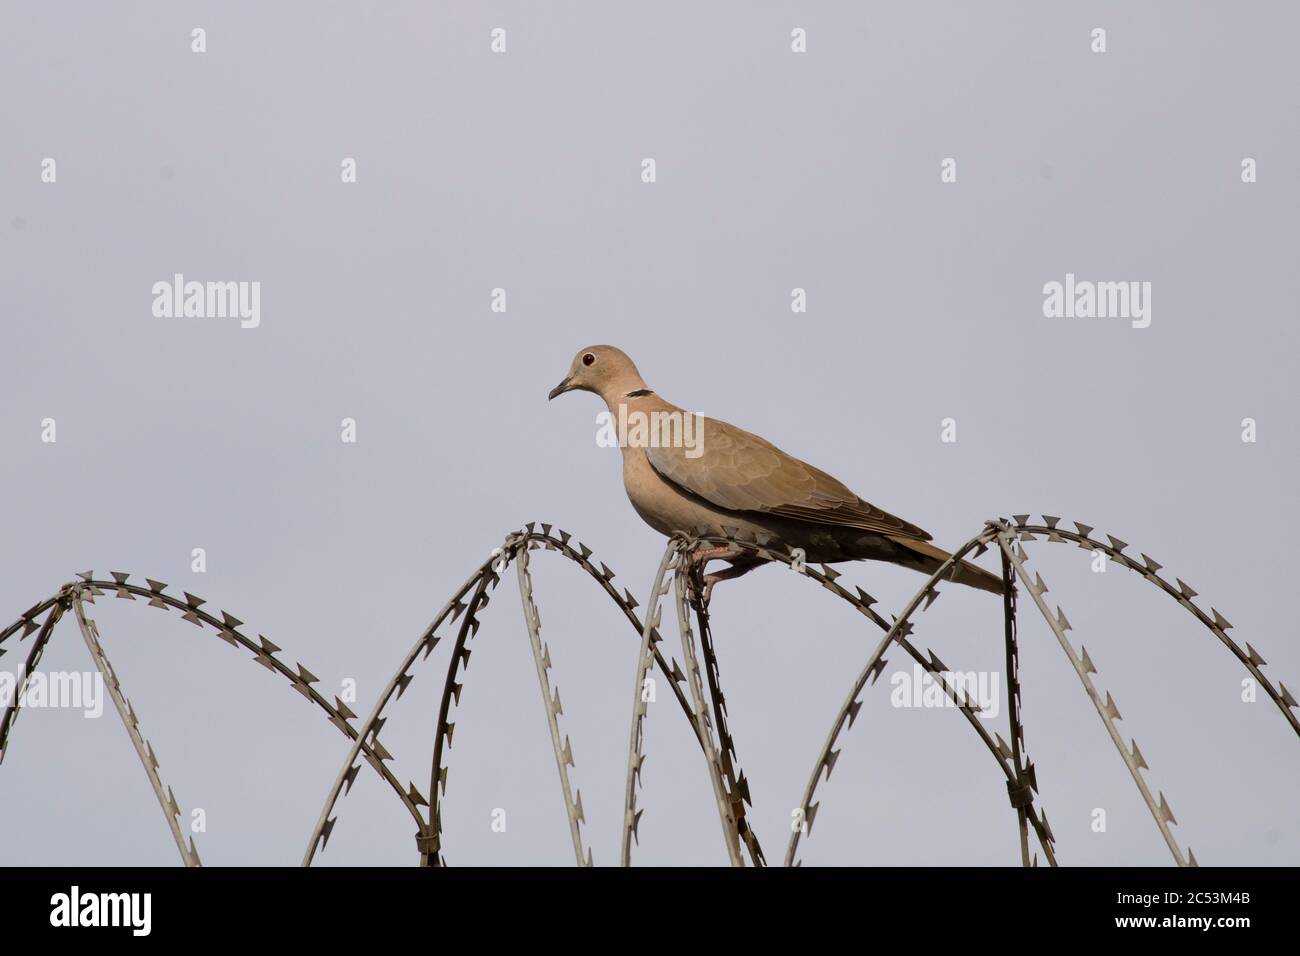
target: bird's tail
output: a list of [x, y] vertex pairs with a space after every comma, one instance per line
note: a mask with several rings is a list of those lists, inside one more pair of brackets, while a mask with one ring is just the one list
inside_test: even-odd
[[[906, 565], [931, 574], [952, 556], [949, 553], [927, 542], [912, 538], [890, 538], [915, 556], [915, 560], [905, 561]], [[1002, 577], [987, 571], [963, 559], [958, 564], [955, 572], [950, 579], [961, 584], [998, 594], [1004, 593], [1004, 586]]]

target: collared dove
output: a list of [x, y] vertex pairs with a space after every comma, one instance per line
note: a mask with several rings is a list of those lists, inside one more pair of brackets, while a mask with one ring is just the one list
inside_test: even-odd
[[[632, 505], [645, 522], [662, 534], [726, 534], [725, 528], [737, 529], [738, 537], [768, 541], [771, 545], [802, 549], [806, 562], [827, 563], [864, 559], [884, 561], [932, 574], [950, 555], [931, 543], [929, 533], [864, 501], [832, 476], [786, 453], [760, 437], [724, 422], [693, 415], [664, 400], [647, 386], [630, 358], [616, 347], [597, 344], [577, 353], [566, 377], [549, 393], [548, 400], [573, 389], [592, 392], [604, 399], [613, 421], [619, 423], [625, 489]], [[704, 576], [704, 602], [717, 581], [741, 576], [764, 561], [724, 547], [697, 552], [695, 561], [728, 560], [730, 567]], [[998, 594], [1004, 591], [1001, 577], [962, 560], [952, 580]], [[649, 421], [676, 425], [656, 431], [639, 426]], [[665, 430], [673, 440], [663, 441]]]

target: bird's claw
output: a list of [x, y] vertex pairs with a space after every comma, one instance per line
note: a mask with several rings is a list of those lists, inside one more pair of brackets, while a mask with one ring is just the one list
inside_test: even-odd
[[697, 611], [707, 611], [711, 597], [711, 592], [718, 579], [712, 575], [704, 576], [702, 592], [697, 585], [698, 578], [692, 574], [687, 583], [687, 596], [689, 605]]

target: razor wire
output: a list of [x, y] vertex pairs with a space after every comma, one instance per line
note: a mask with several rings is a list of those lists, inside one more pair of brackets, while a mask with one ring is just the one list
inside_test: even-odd
[[[62, 616], [66, 608], [67, 590], [67, 585], [58, 594], [35, 605], [0, 634], [0, 645], [22, 627], [20, 642], [35, 632], [36, 638], [25, 660], [22, 676], [15, 689], [14, 699], [8, 703], [0, 719], [0, 764], [2, 764], [31, 678], [47, 646], [54, 627]], [[43, 623], [36, 623], [43, 614], [47, 616]], [[0, 646], [0, 656], [7, 652]]]
[[558, 720], [563, 711], [558, 685], [552, 690], [550, 672], [552, 665], [548, 646], [542, 643], [540, 615], [534, 599], [531, 575], [529, 569], [528, 547], [520, 547], [517, 553], [516, 568], [524, 617], [538, 678], [566, 810], [578, 865], [590, 867], [594, 862], [589, 848], [584, 859], [580, 826], [585, 822], [580, 789], [574, 795], [569, 776], [569, 768], [575, 766], [570, 740], [566, 734], [562, 747]]
[[181, 810], [171, 786], [165, 788], [159, 774], [160, 766], [152, 744], [143, 736], [135, 710], [125, 696], [119, 679], [102, 645], [97, 624], [86, 616], [83, 599], [79, 591], [74, 589], [71, 594], [71, 600], [82, 637], [106, 686], [149, 781], [181, 857], [183, 865], [187, 867], [199, 867], [201, 862], [192, 834], [187, 843], [180, 829]]
[[1133, 571], [1174, 599], [1207, 628], [1243, 665], [1270, 697], [1296, 733], [1300, 737], [1300, 719], [1293, 711], [1298, 705], [1295, 698], [1281, 681], [1275, 688], [1266, 675], [1260, 670], [1267, 662], [1248, 641], [1244, 650], [1226, 633], [1233, 625], [1213, 606], [1208, 615], [1191, 601], [1199, 594], [1180, 578], [1175, 578], [1176, 587], [1157, 573], [1164, 567], [1142, 552], [1141, 563], [1122, 553], [1128, 543], [1108, 534], [1108, 545], [1090, 537], [1094, 527], [1072, 521], [1078, 531], [1071, 532], [1059, 526], [1060, 517], [1042, 515], [1043, 525], [1029, 525], [1029, 515], [1014, 515], [1015, 530], [1018, 541], [1034, 541], [1040, 534], [1050, 543], [1076, 542], [1082, 550], [1103, 552], [1112, 563]]
[[[222, 609], [220, 620], [201, 608], [207, 601], [188, 592], [182, 598], [166, 593], [167, 584], [147, 577], [145, 587], [130, 582], [130, 572], [110, 571], [111, 580], [96, 579], [92, 570], [77, 574], [80, 581], [64, 585], [55, 596], [35, 606], [0, 633], [0, 644], [22, 628], [24, 638], [38, 629], [37, 640], [28, 657], [24, 672], [24, 687], [48, 643], [54, 626], [73, 599], [95, 604], [95, 598], [111, 591], [118, 599], [134, 601], [144, 597], [150, 607], [183, 611], [182, 619], [213, 632], [226, 643], [251, 651], [255, 662], [286, 678], [292, 687], [325, 713], [331, 723], [346, 736], [358, 741], [358, 731], [348, 722], [357, 715], [338, 696], [332, 705], [312, 685], [320, 680], [300, 662], [292, 670], [275, 656], [282, 649], [260, 634], [256, 644], [239, 629], [244, 622]], [[407, 811], [422, 825], [423, 821], [414, 802], [385, 764], [392, 756], [377, 739], [361, 743], [360, 749], [397, 795]], [[21, 700], [19, 694], [0, 719], [0, 759], [8, 744]], [[34, 621], [47, 609], [51, 611], [43, 625], [37, 626]]]
[[704, 741], [704, 754], [716, 802], [728, 857], [733, 867], [744, 866], [740, 851], [740, 838], [731, 796], [727, 791], [722, 769], [713, 737], [712, 722], [708, 703], [705, 699], [695, 648], [694, 636], [691, 626], [687, 590], [688, 575], [680, 567], [673, 577], [679, 628], [688, 685], [691, 692], [697, 728]]
[[[912, 658], [943, 691], [969, 723], [1007, 778], [1007, 788], [1014, 807], [1019, 800], [1035, 830], [1049, 865], [1056, 865], [1052, 836], [1045, 812], [1040, 815], [1032, 807], [1033, 795], [1038, 789], [1032, 763], [1019, 772], [1012, 765], [1013, 751], [998, 734], [990, 735], [975, 715], [979, 708], [973, 700], [958, 698], [956, 687], [950, 686], [945, 676], [946, 667], [933, 652], [923, 654], [907, 639], [911, 629], [909, 624], [894, 635], [894, 642]], [[852, 594], [835, 582], [841, 574], [823, 563], [820, 571], [804, 563], [799, 555], [788, 549], [770, 546], [770, 542], [748, 541], [739, 537], [735, 529], [726, 529], [729, 534], [721, 536], [700, 532], [700, 536], [689, 541], [688, 547], [715, 545], [765, 561], [781, 562], [845, 601], [883, 631], [888, 632], [892, 625], [873, 610], [876, 599], [859, 587]], [[806, 802], [796, 811], [800, 814], [799, 827], [809, 833], [819, 805]], [[926, 599], [922, 611], [926, 610], [939, 596], [936, 587], [927, 584], [917, 594]], [[841, 751], [831, 749], [823, 757], [827, 780]], [[862, 704], [856, 701], [848, 713], [848, 727], [852, 725]], [[874, 684], [886, 663], [880, 660], [871, 679]], [[988, 549], [987, 541], [978, 545], [977, 555]]]
[[998, 522], [997, 539], [1001, 550], [1028, 592], [1071, 663], [1138, 789], [1178, 866], [1196, 866], [1196, 860], [1189, 850], [1185, 859], [1168, 825], [1176, 822], [1162, 791], [1157, 805], [1139, 771], [1149, 769], [1134, 738], [1130, 748], [1126, 748], [1115, 722], [1123, 718], [1108, 690], [1104, 704], [1090, 675], [1098, 672], [1084, 645], [1076, 653], [1065, 633], [1071, 626], [1060, 606], [1054, 616], [1041, 596], [1048, 590], [1039, 574], [1031, 581], [1024, 566], [1028, 559], [1018, 541], [1014, 541], [1005, 522]]
[[[620, 594], [611, 582], [616, 575], [605, 563], [596, 561], [592, 550], [567, 532], [548, 523], [531, 522], [506, 536], [503, 542], [458, 589], [414, 645], [379, 696], [369, 717], [359, 730], [359, 740], [379, 731], [387, 718], [382, 715], [396, 694], [398, 698], [415, 677], [411, 669], [422, 649], [426, 659], [440, 639], [436, 632], [449, 617], [452, 624], [471, 609], [465, 598], [487, 577], [492, 588], [522, 547], [541, 548], [561, 555], [585, 571], [603, 589], [640, 636], [644, 627], [635, 610], [639, 605], [628, 589]], [[445, 714], [440, 703], [440, 715], [434, 734], [436, 754], [430, 798], [430, 821], [422, 825], [417, 836], [421, 866], [440, 866], [446, 863], [442, 850], [441, 796], [445, 794], [448, 766], [441, 762], [443, 740], [449, 744], [455, 727], [450, 715], [465, 685], [454, 678], [455, 670], [468, 661], [463, 648], [454, 652], [440, 700], [448, 701]], [[302, 865], [310, 865], [319, 846], [323, 848], [322, 837], [338, 818], [332, 815], [340, 797], [347, 792], [358, 771], [359, 744], [355, 741], [335, 780], [314, 829]], [[670, 687], [695, 733], [694, 716], [678, 683], [684, 679], [675, 661], [670, 669], [656, 646], [651, 648], [650, 659], [669, 680]], [[650, 629], [653, 644], [659, 642], [657, 614]], [[471, 623], [468, 636], [478, 629]]]
[[[319, 680], [299, 662], [294, 671], [275, 656], [281, 649], [260, 634], [256, 643], [239, 629], [243, 622], [222, 610], [219, 619], [200, 608], [205, 602], [184, 591], [184, 600], [164, 592], [168, 585], [146, 578], [147, 587], [131, 583], [126, 572], [111, 572], [111, 582], [86, 571], [0, 632], [0, 645], [21, 630], [21, 641], [35, 633], [16, 696], [0, 717], [0, 762], [4, 757], [28, 685], [60, 618], [72, 607], [87, 646], [113, 697], [186, 865], [201, 865], [192, 837], [187, 846], [178, 829], [179, 806], [171, 789], [163, 787], [156, 758], [83, 605], [108, 592], [128, 601], [146, 597], [150, 606], [181, 611], [183, 618], [252, 653], [256, 662], [285, 678], [351, 740], [351, 749], [324, 804], [302, 863], [307, 866], [330, 839], [338, 799], [352, 788], [363, 757], [383, 778], [415, 820], [422, 866], [443, 866], [441, 801], [449, 768], [443, 757], [454, 735], [453, 706], [459, 704], [474, 635], [502, 571], [514, 559], [528, 638], [536, 665], [578, 864], [592, 865], [590, 848], [584, 854], [579, 825], [586, 822], [580, 792], [571, 790], [572, 745], [559, 734], [560, 697], [551, 680], [550, 650], [542, 639], [527, 552], [545, 547], [580, 565], [615, 602], [640, 637], [622, 827], [621, 863], [627, 865], [643, 811], [635, 803], [645, 764], [644, 733], [649, 672], [655, 665], [666, 678], [704, 754], [731, 863], [743, 866], [742, 845], [756, 866], [764, 863], [757, 838], [745, 820], [743, 807], [750, 802], [748, 782], [737, 766], [706, 604], [690, 599], [702, 591], [701, 567], [691, 557], [703, 544], [722, 545], [734, 553], [786, 564], [846, 601], [885, 632], [856, 679], [831, 728], [803, 792], [784, 862], [794, 866], [801, 836], [810, 836], [820, 802], [814, 802], [819, 783], [828, 779], [842, 750], [835, 745], [861, 709], [860, 692], [883, 672], [887, 648], [895, 643], [921, 666], [971, 724], [1006, 776], [1008, 795], [1018, 818], [1022, 864], [1032, 865], [1026, 836], [1031, 825], [1049, 864], [1055, 866], [1054, 839], [1046, 814], [1035, 809], [1036, 773], [1024, 750], [1016, 613], [1016, 580], [1024, 586], [1068, 656], [1179, 866], [1197, 865], [1190, 849], [1184, 857], [1168, 826], [1176, 822], [1163, 793], [1153, 798], [1139, 771], [1149, 769], [1135, 741], [1127, 748], [1114, 723], [1121, 718], [1109, 692], [1103, 701], [1090, 677], [1097, 671], [1085, 648], [1076, 653], [1064, 633], [1071, 627], [1059, 607], [1054, 617], [1041, 596], [1048, 591], [1039, 574], [1030, 580], [1022, 541], [1072, 542], [1140, 575], [1183, 605], [1242, 663], [1300, 736], [1296, 699], [1280, 680], [1275, 686], [1261, 670], [1267, 662], [1249, 642], [1242, 647], [1226, 633], [1232, 626], [1215, 607], [1207, 614], [1191, 601], [1198, 593], [1176, 577], [1174, 585], [1158, 574], [1162, 566], [1143, 553], [1140, 561], [1123, 553], [1127, 543], [1108, 534], [1109, 545], [1092, 537], [1093, 527], [1075, 522], [1075, 532], [1059, 527], [1060, 518], [1044, 515], [1042, 524], [1030, 524], [1028, 515], [1014, 515], [1014, 523], [995, 519], [937, 568], [895, 619], [887, 621], [873, 610], [874, 599], [859, 587], [855, 596], [836, 583], [840, 573], [823, 564], [820, 571], [804, 565], [800, 556], [765, 539], [743, 540], [737, 531], [673, 535], [663, 556], [641, 622], [630, 590], [620, 594], [612, 584], [613, 572], [567, 532], [533, 522], [509, 536], [451, 597], [382, 691], [360, 729], [350, 723], [357, 715], [338, 697], [332, 705], [311, 686]], [[979, 704], [946, 681], [948, 670], [932, 651], [922, 655], [911, 642], [912, 616], [937, 600], [940, 581], [953, 579], [965, 554], [982, 554], [993, 544], [1000, 553], [1004, 585], [1004, 645], [1008, 670], [1010, 746], [976, 719]], [[415, 679], [411, 669], [422, 650], [426, 659], [440, 640], [437, 630], [448, 621], [459, 626], [440, 700], [427, 801], [413, 784], [404, 790], [386, 763], [394, 758], [379, 740], [386, 707]], [[674, 586], [685, 673], [674, 660], [670, 668], [659, 651], [662, 598]], [[697, 658], [689, 608], [694, 603], [703, 661]], [[418, 807], [430, 808], [427, 821]]]

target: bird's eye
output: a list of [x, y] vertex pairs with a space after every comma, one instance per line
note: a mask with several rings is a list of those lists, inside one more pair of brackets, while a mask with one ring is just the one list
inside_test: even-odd
[[585, 353], [582, 357], [582, 363], [586, 366], [590, 366], [594, 364], [596, 360], [596, 356], [592, 353]]

